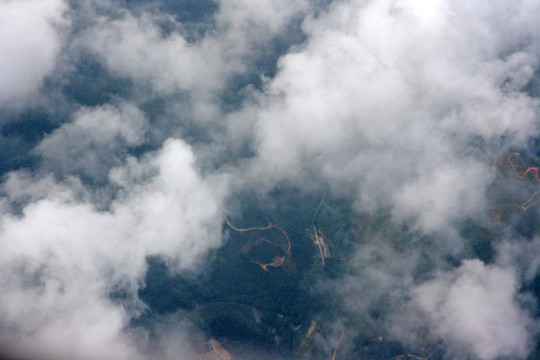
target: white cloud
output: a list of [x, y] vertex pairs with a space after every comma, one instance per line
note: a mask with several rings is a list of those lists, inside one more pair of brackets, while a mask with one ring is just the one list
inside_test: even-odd
[[465, 161], [460, 164], [442, 164], [431, 173], [421, 174], [416, 182], [406, 184], [396, 196], [393, 214], [397, 219], [413, 220], [422, 230], [429, 232], [443, 229], [457, 219], [469, 216], [474, 217], [486, 210], [484, 190], [494, 177], [487, 165], [474, 161]]
[[[4, 249], [0, 255], [0, 283], [3, 290], [0, 296], [0, 341], [15, 354], [36, 358], [119, 359], [136, 358], [136, 348], [124, 331], [128, 321], [143, 310], [136, 297], [146, 270], [145, 256], [162, 255], [173, 269], [195, 268], [208, 249], [219, 246], [221, 241], [222, 201], [225, 194], [226, 182], [224, 178], [203, 178], [197, 173], [191, 149], [180, 140], [168, 140], [157, 154], [150, 155], [140, 161], [132, 160], [125, 166], [112, 170], [112, 178], [123, 190], [119, 198], [111, 203], [109, 211], [98, 211], [90, 203], [82, 202], [74, 196], [68, 198], [69, 187], [59, 197], [53, 192], [25, 207], [21, 215], [2, 214], [0, 237]], [[131, 306], [114, 304], [109, 296], [114, 289], [126, 292]]]
[[215, 17], [215, 28], [200, 39], [189, 43], [182, 31], [176, 30], [165, 36], [158, 25], [159, 17], [165, 14], [151, 15], [147, 13], [137, 16], [126, 11], [117, 21], [102, 17], [95, 27], [88, 30], [82, 38], [82, 43], [93, 52], [99, 55], [107, 66], [113, 73], [133, 79], [140, 83], [149, 83], [155, 92], [167, 94], [189, 90], [196, 97], [211, 97], [215, 91], [223, 89], [224, 84], [232, 75], [246, 71], [258, 47], [264, 46], [274, 36], [280, 33], [292, 18], [305, 8], [303, 1], [294, 3], [284, 1], [268, 0], [260, 1], [256, 4], [243, 0], [221, 2]]
[[404, 250], [394, 246], [378, 234], [371, 236], [367, 242], [358, 247], [350, 260], [350, 264], [354, 270], [338, 281], [323, 284], [323, 286], [332, 285], [331, 293], [338, 293], [344, 302], [346, 311], [354, 316], [360, 317], [361, 321], [375, 328], [380, 327], [380, 319], [374, 319], [369, 311], [376, 310], [380, 316], [402, 303], [404, 293], [414, 284], [414, 272], [420, 259], [421, 253], [416, 250]]
[[[327, 182], [338, 195], [355, 199], [358, 209], [375, 214], [379, 211], [392, 213], [391, 222], [404, 223], [421, 238], [409, 241], [405, 249], [393, 250], [374, 235], [356, 248], [356, 256], [350, 263], [354, 273], [333, 285], [343, 298], [349, 313], [369, 318], [367, 310], [375, 308], [383, 313], [380, 327], [395, 321], [385, 313], [389, 306], [400, 309], [410, 289], [429, 269], [452, 268], [446, 256], [459, 256], [464, 248], [457, 224], [466, 219], [484, 220], [488, 205], [486, 191], [495, 177], [494, 161], [513, 146], [526, 147], [528, 139], [538, 132], [538, 99], [529, 96], [523, 89], [538, 67], [539, 45], [537, 16], [540, 4], [532, 1], [482, 3], [444, 0], [431, 2], [376, 0], [333, 2], [328, 11], [303, 22], [307, 42], [280, 58], [276, 76], [268, 81], [255, 106], [245, 110], [239, 115], [253, 114], [257, 156], [250, 163], [251, 176], [268, 190], [284, 179], [304, 186], [309, 178]], [[454, 352], [489, 359], [505, 356], [525, 358], [530, 350], [532, 319], [517, 299], [520, 279], [511, 266], [486, 266], [474, 259], [413, 291], [415, 305], [427, 313], [429, 328]], [[413, 311], [402, 314], [402, 340], [421, 334], [410, 330], [427, 325], [425, 319]]]
[[519, 269], [524, 281], [529, 282], [533, 281], [536, 276], [540, 273], [540, 259], [538, 255], [540, 252], [540, 237], [536, 236], [532, 239], [513, 239], [503, 241], [497, 245], [497, 262], [505, 266]]
[[40, 155], [43, 161], [42, 168], [48, 171], [53, 171], [59, 175], [72, 175], [85, 176], [98, 181], [105, 181], [112, 166], [119, 165], [126, 147], [132, 147], [142, 143], [148, 127], [147, 122], [142, 112], [132, 104], [124, 103], [117, 106], [106, 105], [90, 108], [83, 108], [75, 113], [73, 122], [65, 124], [46, 138], [35, 148], [34, 153]]
[[[34, 173], [22, 170], [8, 174], [1, 190], [7, 194], [0, 205], [0, 243], [0, 343], [23, 357], [40, 358], [122, 359], [143, 356], [136, 350], [137, 336], [126, 329], [129, 321], [145, 307], [135, 298], [146, 269], [146, 255], [163, 255], [172, 269], [197, 268], [207, 251], [220, 245], [223, 206], [230, 178], [211, 173], [227, 154], [223, 149], [253, 145], [254, 157], [225, 162], [235, 182], [264, 192], [286, 178], [306, 188], [308, 182], [327, 182], [336, 194], [355, 199], [358, 210], [390, 212], [393, 224], [405, 222], [408, 228], [443, 239], [430, 245], [408, 242], [406, 250], [373, 238], [358, 248], [352, 266], [361, 276], [346, 276], [340, 283], [348, 310], [360, 313], [380, 302], [398, 306], [415, 282], [419, 266], [436, 267], [439, 260], [462, 249], [450, 236], [457, 233], [455, 225], [466, 218], [481, 218], [486, 210], [485, 190], [494, 178], [493, 159], [513, 146], [523, 146], [538, 130], [537, 101], [522, 91], [538, 67], [540, 2], [534, 0], [478, 2], [458, 0], [410, 1], [406, 0], [336, 1], [301, 23], [307, 40], [279, 59], [277, 76], [265, 80], [264, 90], [241, 89], [250, 95], [239, 112], [223, 114], [220, 97], [236, 74], [260, 75], [253, 62], [295, 21], [311, 10], [309, 2], [232, 0], [220, 2], [211, 27], [198, 39], [187, 38], [180, 24], [166, 14], [130, 11], [109, 0], [80, 6], [94, 16], [92, 6], [102, 6], [115, 15], [88, 19], [69, 45], [69, 51], [95, 54], [111, 74], [133, 80], [135, 99], [73, 111], [72, 121], [58, 128], [35, 148], [41, 167]], [[507, 243], [500, 245], [498, 265], [486, 266], [474, 259], [415, 288], [411, 305], [425, 317], [406, 314], [407, 320], [425, 324], [454, 351], [492, 360], [499, 356], [524, 357], [529, 348], [531, 320], [517, 301], [518, 276], [512, 271], [524, 260], [527, 281], [535, 277], [539, 266], [533, 255], [539, 241]], [[0, 0], [0, 105], [26, 100], [38, 91], [45, 77], [54, 70], [67, 24], [64, 15], [69, 8], [64, 1]], [[209, 144], [190, 137], [193, 149], [181, 140], [168, 139], [159, 151], [138, 159], [128, 155], [131, 147], [149, 144], [146, 135], [161, 132], [161, 139], [171, 136], [167, 122], [177, 122], [182, 134], [186, 122], [205, 123], [218, 143]], [[149, 92], [158, 97], [164, 94], [178, 118], [152, 118], [152, 125], [135, 103]], [[186, 345], [184, 336], [161, 339], [169, 350]], [[122, 305], [112, 302], [110, 292], [123, 289], [128, 297]], [[203, 157], [209, 174], [202, 175], [195, 160]], [[159, 24], [164, 18], [175, 29], [165, 33]]]
[[67, 5], [64, 0], [51, 0], [47, 1], [33, 0], [1, 0], [0, 5], [0, 105], [6, 105], [20, 102], [37, 93], [45, 77], [53, 71], [62, 44], [63, 32], [67, 24], [65, 16]]
[[105, 64], [116, 74], [133, 79], [139, 82], [148, 82], [157, 92], [168, 93], [184, 90], [206, 90], [219, 88], [223, 81], [222, 72], [225, 72], [226, 65], [213, 44], [204, 43], [199, 45], [191, 44], [179, 33], [175, 32], [168, 36], [163, 36], [150, 15], [142, 15], [139, 19], [127, 12], [123, 17], [117, 20], [110, 20], [103, 18], [96, 27], [90, 30], [86, 35], [85, 43], [88, 48], [103, 57]]
[[505, 268], [494, 265], [488, 267], [478, 260], [467, 260], [456, 270], [442, 274], [435, 279], [417, 287], [412, 292], [413, 302], [428, 318], [430, 328], [433, 335], [442, 339], [456, 355], [473, 354], [483, 360], [488, 360], [504, 357], [520, 359], [526, 357], [530, 349], [532, 337], [533, 321], [517, 301], [518, 280], [514, 271], [510, 268]]
[[[429, 232], [446, 228], [454, 221], [483, 212], [483, 191], [491, 179], [489, 167], [498, 154], [478, 156], [478, 149], [471, 145], [473, 138], [500, 151], [511, 145], [522, 145], [537, 130], [536, 111], [539, 102], [519, 91], [530, 78], [537, 64], [538, 46], [534, 16], [522, 12], [524, 8], [534, 9], [535, 5], [530, 2], [508, 4], [498, 3], [488, 9], [481, 6], [440, 0], [426, 5], [410, 1], [357, 1], [335, 2], [327, 13], [303, 23], [308, 39], [304, 46], [280, 58], [278, 75], [268, 83], [257, 110], [256, 129], [258, 155], [251, 165], [255, 177], [265, 179], [269, 186], [282, 179], [302, 179], [313, 174], [326, 180], [338, 190], [356, 188], [359, 208], [365, 210], [393, 208], [399, 217], [410, 216], [422, 230]], [[508, 13], [519, 14], [519, 21], [501, 21]], [[484, 10], [490, 17], [482, 16]]]

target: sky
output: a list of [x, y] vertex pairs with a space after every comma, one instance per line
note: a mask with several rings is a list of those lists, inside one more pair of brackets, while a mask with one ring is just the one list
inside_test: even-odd
[[[536, 229], [539, 212], [532, 206], [505, 222], [494, 221], [494, 187], [525, 199], [537, 190], [535, 179], [519, 181], [507, 164], [504, 177], [500, 165], [513, 152], [538, 157], [540, 78], [540, 2], [533, 0], [454, 1], [446, 0], [263, 0], [183, 1], [91, 0], [0, 0], [0, 290], [0, 348], [9, 356], [32, 359], [192, 359], [196, 352], [191, 341], [202, 334], [178, 313], [158, 320], [154, 335], [131, 324], [150, 308], [140, 298], [150, 257], [162, 258], [171, 272], [203, 273], [209, 258], [229, 240], [223, 229], [224, 216], [242, 220], [241, 198], [246, 192], [270, 202], [274, 193], [287, 187], [301, 194], [323, 194], [330, 199], [347, 199], [356, 213], [378, 216], [385, 213], [393, 227], [407, 229], [415, 245], [402, 250], [388, 244], [378, 234], [366, 236], [353, 247], [348, 274], [316, 284], [316, 291], [337, 293], [344, 303], [343, 313], [359, 317], [414, 350], [430, 342], [440, 343], [446, 358], [491, 360], [503, 358], [526, 359], [534, 350], [539, 328], [537, 296], [530, 288], [540, 274], [540, 237], [533, 231], [522, 231], [523, 217]], [[489, 259], [470, 251], [474, 245], [464, 231], [471, 222], [496, 233]], [[366, 315], [373, 304], [384, 304], [381, 318]], [[335, 334], [319, 341], [330, 349], [336, 343]], [[120, 303], [110, 294], [123, 293]], [[422, 265], [430, 270], [418, 276]]]

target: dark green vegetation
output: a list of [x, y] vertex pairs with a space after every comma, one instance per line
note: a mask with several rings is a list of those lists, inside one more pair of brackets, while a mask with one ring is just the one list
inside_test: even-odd
[[[179, 312], [197, 326], [206, 338], [215, 338], [238, 359], [249, 358], [246, 353], [254, 350], [271, 358], [304, 359], [330, 359], [335, 353], [336, 359], [409, 359], [408, 355], [432, 359], [445, 359], [444, 345], [438, 341], [433, 341], [427, 332], [421, 346], [413, 349], [385, 335], [384, 329], [378, 327], [396, 301], [385, 295], [374, 299], [363, 314], [349, 312], [344, 305], [345, 299], [325, 284], [338, 283], [348, 276], [361, 276], [373, 262], [362, 263], [353, 257], [361, 246], [387, 247], [396, 260], [416, 252], [420, 254], [412, 274], [418, 282], [427, 279], [435, 268], [429, 254], [430, 239], [417, 234], [404, 225], [394, 223], [388, 214], [370, 215], [358, 213], [348, 201], [331, 199], [323, 193], [303, 195], [296, 189], [280, 189], [264, 199], [248, 194], [238, 195], [236, 207], [242, 216], [231, 217], [230, 221], [236, 228], [267, 227], [270, 222], [285, 230], [291, 240], [291, 254], [281, 266], [269, 266], [264, 270], [262, 264], [270, 263], [272, 257], [283, 255], [287, 245], [283, 235], [275, 228], [267, 230], [236, 231], [224, 222], [223, 231], [226, 243], [206, 260], [204, 273], [170, 273], [165, 263], [157, 258], [150, 258], [145, 288], [140, 291], [140, 297], [150, 308], [135, 324], [148, 324], [153, 315]], [[466, 248], [458, 255], [446, 259], [448, 266], [458, 267], [465, 258], [477, 258], [488, 264], [495, 260], [496, 244], [504, 235], [508, 225], [520, 236], [531, 239], [538, 231], [538, 209], [533, 205], [525, 211], [519, 206], [523, 196], [514, 193], [518, 181], [513, 173], [502, 167], [500, 175], [492, 190], [492, 220], [482, 224], [468, 221], [460, 225]], [[321, 252], [315, 242], [314, 230], [324, 239], [331, 255], [322, 261]], [[540, 298], [538, 277], [520, 289]], [[531, 180], [520, 189], [532, 187]], [[503, 216], [500, 209], [507, 209]]]
[[[266, 272], [260, 264], [266, 251], [283, 254], [285, 248], [271, 244], [286, 244], [282, 234], [275, 229], [238, 232], [224, 224], [223, 230], [227, 240], [226, 244], [210, 257], [205, 267], [210, 269], [199, 275], [191, 273], [170, 274], [165, 263], [156, 258], [149, 259], [149, 268], [146, 278], [146, 286], [139, 295], [151, 310], [135, 323], [145, 323], [154, 313], [161, 314], [182, 311], [206, 336], [218, 339], [235, 357], [241, 358], [245, 349], [255, 347], [264, 353], [287, 358], [328, 359], [329, 346], [324, 344], [326, 338], [339, 335], [340, 329], [347, 330], [339, 358], [382, 359], [407, 353], [405, 348], [392, 340], [379, 339], [377, 332], [360, 323], [356, 318], [344, 319], [342, 299], [336, 294], [318, 289], [319, 284], [327, 280], [338, 280], [350, 271], [348, 264], [355, 245], [377, 234], [385, 241], [394, 242], [396, 246], [407, 247], [411, 236], [399, 236], [400, 228], [389, 224], [389, 217], [371, 218], [358, 215], [346, 201], [327, 201], [322, 194], [300, 197], [291, 195], [296, 192], [292, 190], [274, 194], [271, 201], [255, 201], [245, 194], [242, 203], [243, 218], [230, 218], [231, 222], [238, 228], [263, 227], [272, 222], [286, 231], [291, 241], [291, 255], [282, 266], [269, 266]], [[313, 240], [313, 228], [319, 229], [327, 241], [331, 256], [325, 259], [324, 265]], [[343, 321], [343, 325], [335, 325]]]

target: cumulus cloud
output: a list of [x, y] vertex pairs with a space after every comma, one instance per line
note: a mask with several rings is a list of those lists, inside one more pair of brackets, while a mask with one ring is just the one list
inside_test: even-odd
[[[265, 187], [272, 188], [284, 180], [300, 183], [316, 178], [325, 182], [339, 195], [356, 199], [356, 209], [370, 213], [389, 211], [395, 224], [406, 223], [409, 229], [428, 236], [426, 242], [408, 242], [406, 246], [420, 251], [393, 249], [375, 238], [367, 244], [358, 244], [355, 257], [351, 260], [352, 274], [339, 281], [335, 287], [352, 313], [363, 314], [370, 309], [399, 308], [409, 292], [426, 275], [419, 269], [452, 268], [447, 257], [460, 256], [465, 247], [459, 233], [459, 223], [467, 219], [483, 220], [489, 207], [486, 191], [496, 176], [494, 162], [511, 147], [527, 147], [527, 141], [538, 132], [538, 100], [523, 91], [538, 66], [538, 26], [532, 11], [538, 11], [538, 4], [526, 1], [516, 3], [496, 2], [486, 6], [475, 3], [441, 1], [430, 2], [390, 1], [346, 1], [333, 3], [325, 13], [304, 21], [303, 28], [307, 35], [306, 43], [280, 58], [276, 76], [268, 81], [255, 109], [254, 124], [257, 154], [250, 164], [250, 171]], [[419, 285], [413, 296], [423, 310], [429, 314], [430, 328], [454, 351], [488, 359], [504, 356], [526, 357], [530, 348], [532, 319], [517, 302], [519, 278], [515, 267], [484, 266], [480, 261], [467, 262], [435, 281]], [[406, 319], [413, 323], [417, 320], [412, 314]]]
[[[206, 29], [196, 36], [192, 36], [192, 24], [179, 22], [173, 16], [157, 11], [142, 11], [112, 7], [110, 16], [97, 16], [94, 23], [78, 33], [73, 43], [73, 53], [91, 54], [115, 78], [127, 79], [134, 83], [134, 98], [140, 103], [155, 99], [162, 101], [161, 111], [167, 115], [158, 118], [152, 129], [161, 142], [172, 132], [182, 137], [196, 137], [191, 142], [194, 146], [198, 140], [211, 138], [221, 148], [237, 148], [239, 133], [246, 134], [241, 140], [248, 143], [252, 142], [251, 119], [247, 122], [237, 121], [238, 115], [227, 116], [226, 108], [231, 107], [227, 99], [240, 102], [245, 98], [249, 98], [255, 83], [274, 68], [273, 59], [286, 50], [289, 42], [293, 42], [298, 36], [287, 37], [291, 28], [310, 8], [309, 3], [304, 1], [288, 2], [276, 0], [263, 0], [254, 5], [250, 0], [219, 2], [212, 17], [202, 25]], [[220, 162], [222, 154], [214, 152], [210, 156], [211, 161]], [[273, 43], [278, 38], [282, 40], [277, 43]]]
[[[477, 260], [463, 260], [468, 245], [459, 228], [467, 219], [498, 229], [503, 226], [485, 220], [491, 204], [487, 190], [498, 175], [494, 161], [509, 149], [526, 148], [538, 131], [538, 100], [526, 88], [538, 72], [540, 49], [540, 3], [535, 0], [476, 2], [467, 1], [341, 0], [322, 5], [320, 1], [236, 0], [219, 2], [199, 25], [185, 23], [155, 7], [120, 1], [68, 2], [62, 1], [0, 0], [0, 110], [24, 103], [38, 92], [48, 75], [55, 73], [55, 97], [63, 93], [68, 122], [56, 125], [33, 150], [34, 164], [3, 175], [0, 206], [0, 344], [11, 355], [33, 358], [85, 359], [174, 358], [179, 350], [188, 348], [193, 331], [177, 313], [156, 327], [157, 342], [142, 350], [151, 341], [146, 331], [129, 326], [147, 307], [138, 299], [138, 291], [143, 288], [148, 256], [159, 256], [171, 271], [200, 269], [207, 252], [222, 245], [221, 224], [228, 200], [246, 189], [265, 196], [285, 183], [300, 188], [330, 189], [328, 198], [350, 199], [357, 211], [376, 218], [382, 214], [395, 232], [390, 235], [371, 229], [349, 255], [344, 277], [318, 284], [320, 290], [338, 294], [345, 305], [343, 312], [365, 318], [377, 331], [385, 329], [412, 345], [421, 341], [421, 329], [430, 329], [433, 341], [441, 340], [450, 354], [490, 360], [502, 356], [525, 358], [536, 330], [519, 288], [522, 282], [531, 282], [538, 274], [538, 239], [501, 240], [495, 247], [496, 263], [487, 265]], [[103, 72], [103, 82], [127, 79], [123, 89], [98, 106], [82, 105], [64, 89], [81, 58], [91, 74]], [[316, 338], [321, 348], [329, 354], [336, 344], [337, 327], [328, 339]], [[68, 13], [80, 21], [68, 38]], [[205, 31], [191, 31], [188, 26], [203, 26]]]
[[412, 301], [427, 319], [432, 336], [441, 338], [449, 347], [449, 352], [456, 356], [466, 356], [472, 354], [483, 360], [496, 359], [502, 357], [525, 358], [530, 350], [531, 340], [534, 323], [528, 312], [520, 306], [517, 297], [519, 283], [516, 272], [512, 269], [493, 265], [488, 267], [478, 260], [466, 260], [460, 267], [452, 271], [441, 274], [433, 280], [416, 287], [412, 292]]
[[283, 27], [305, 7], [301, 2], [294, 3], [271, 0], [262, 1], [255, 5], [249, 1], [239, 0], [221, 3], [215, 17], [215, 28], [196, 41], [190, 41], [178, 23], [178, 28], [168, 34], [163, 34], [159, 21], [163, 14], [145, 14], [137, 16], [127, 11], [117, 20], [103, 19], [83, 36], [82, 41], [89, 49], [101, 57], [106, 65], [115, 73], [142, 82], [149, 83], [154, 91], [165, 94], [174, 92], [191, 91], [196, 96], [207, 97], [222, 88], [232, 75], [246, 71], [257, 47], [263, 46], [277, 34], [284, 31]]
[[35, 0], [26, 0], [18, 1], [2, 0], [0, 4], [0, 105], [19, 103], [36, 94], [43, 82], [44, 78], [54, 70], [68, 23], [65, 15], [67, 8], [66, 2], [62, 0], [43, 1]]
[[[268, 84], [256, 119], [257, 155], [252, 167], [257, 176], [264, 172], [273, 181], [314, 174], [338, 188], [356, 189], [358, 209], [369, 210], [393, 207], [398, 217], [412, 217], [423, 232], [444, 229], [453, 222], [483, 210], [482, 191], [490, 181], [490, 166], [496, 156], [490, 156], [489, 151], [499, 151], [510, 145], [521, 145], [537, 130], [536, 115], [537, 100], [520, 91], [531, 78], [537, 64], [538, 44], [534, 35], [538, 25], [523, 12], [523, 8], [533, 9], [535, 5], [529, 2], [507, 5], [498, 3], [488, 8], [456, 2], [438, 1], [421, 5], [407, 1], [335, 2], [326, 13], [303, 23], [308, 39], [305, 46], [280, 58], [278, 74]], [[520, 14], [520, 21], [502, 21], [503, 12]], [[482, 148], [471, 145], [474, 139], [482, 139]]]
[[214, 47], [209, 44], [195, 46], [191, 44], [179, 33], [174, 33], [166, 37], [162, 36], [160, 29], [152, 20], [151, 16], [145, 16], [137, 18], [127, 12], [124, 17], [118, 20], [109, 21], [105, 19], [88, 34], [88, 47], [103, 57], [107, 66], [116, 73], [136, 80], [149, 82], [153, 88], [160, 92], [171, 92], [185, 90], [194, 90], [200, 87], [205, 90], [220, 86], [223, 80], [221, 74], [225, 65]]
[[[129, 327], [129, 323], [146, 309], [137, 296], [143, 285], [148, 256], [160, 256], [172, 271], [198, 268], [204, 255], [221, 244], [221, 225], [228, 180], [226, 175], [199, 173], [193, 148], [181, 140], [171, 138], [164, 141], [159, 151], [137, 157], [130, 155], [134, 147], [145, 144], [149, 123], [141, 110], [130, 102], [119, 100], [113, 104], [91, 107], [78, 107], [69, 121], [56, 129], [35, 147], [33, 154], [39, 158], [39, 166], [31, 171], [21, 170], [8, 173], [2, 187], [3, 194], [0, 238], [6, 250], [1, 256], [0, 281], [3, 291], [0, 297], [0, 342], [7, 355], [34, 358], [97, 359], [138, 358], [155, 355], [144, 351], [147, 335]], [[89, 52], [98, 56], [111, 73], [134, 81], [137, 86], [149, 86], [153, 94], [184, 93], [203, 104], [192, 115], [202, 122], [206, 114], [216, 117], [216, 110], [210, 101], [232, 75], [249, 68], [250, 51], [270, 40], [303, 6], [268, 1], [262, 4], [267, 12], [240, 1], [223, 4], [215, 20], [218, 31], [192, 44], [178, 28], [165, 36], [159, 24], [167, 15], [142, 11], [136, 15], [121, 8], [118, 17], [102, 17], [80, 24], [69, 52]], [[0, 101], [22, 99], [35, 93], [45, 77], [53, 71], [61, 47], [60, 24], [68, 6], [63, 2], [6, 1], [0, 4], [5, 20], [2, 24], [18, 36], [5, 43], [8, 66], [4, 66], [5, 88], [0, 91]], [[187, 329], [182, 336], [162, 336], [159, 352], [170, 358], [176, 349], [182, 348], [184, 357], [189, 356]], [[104, 2], [102, 10], [116, 12], [118, 4]], [[96, 15], [87, 5], [79, 10]], [[11, 56], [19, 51], [21, 60]], [[99, 198], [106, 189], [107, 197]]]
[[83, 108], [74, 114], [74, 121], [66, 124], [44, 139], [33, 151], [43, 159], [42, 168], [48, 171], [54, 171], [58, 176], [76, 175], [98, 181], [107, 181], [108, 174], [111, 168], [119, 163], [126, 154], [125, 148], [137, 146], [143, 142], [148, 123], [140, 110], [132, 105], [125, 103], [117, 107], [109, 105], [91, 108]]
[[381, 315], [401, 304], [403, 296], [414, 283], [414, 273], [421, 255], [418, 250], [402, 251], [393, 247], [388, 243], [379, 238], [373, 239], [368, 243], [362, 245], [361, 250], [356, 252], [352, 261], [354, 271], [336, 282], [325, 283], [325, 286], [332, 285], [332, 292], [337, 292], [343, 300], [346, 311], [359, 317], [361, 321], [375, 328], [381, 327], [377, 323]]
[[[41, 199], [28, 204], [19, 215], [3, 213], [0, 237], [6, 250], [0, 256], [1, 266], [0, 277], [3, 290], [0, 300], [2, 304], [0, 338], [5, 349], [21, 356], [36, 358], [70, 358], [91, 359], [134, 358], [137, 353], [129, 337], [123, 331], [131, 318], [140, 314], [144, 307], [137, 299], [137, 290], [141, 287], [146, 267], [146, 257], [150, 255], [162, 255], [173, 269], [194, 268], [208, 249], [218, 246], [221, 241], [221, 209], [226, 183], [221, 179], [203, 178], [198, 174], [191, 149], [180, 140], [169, 140], [158, 153], [149, 155], [140, 161], [131, 158], [126, 164], [111, 171], [111, 178], [121, 189], [121, 195], [111, 203], [109, 211], [98, 211], [90, 203], [73, 196], [69, 197], [69, 188], [58, 194], [52, 190]], [[115, 291], [127, 293], [126, 305], [115, 304], [109, 296]], [[11, 189], [16, 186], [11, 178]]]
[[498, 263], [502, 264], [507, 267], [518, 269], [519, 272], [523, 280], [527, 282], [533, 281], [536, 275], [540, 273], [540, 259], [537, 254], [540, 254], [540, 239], [537, 235], [533, 240], [515, 239], [503, 241], [497, 246]]
[[399, 219], [414, 219], [419, 227], [425, 231], [430, 232], [441, 229], [446, 225], [456, 219], [467, 216], [474, 217], [486, 210], [485, 195], [483, 191], [493, 178], [489, 168], [485, 164], [465, 159], [462, 164], [442, 164], [432, 173], [421, 173], [415, 182], [406, 184], [396, 196], [395, 200], [394, 216]]

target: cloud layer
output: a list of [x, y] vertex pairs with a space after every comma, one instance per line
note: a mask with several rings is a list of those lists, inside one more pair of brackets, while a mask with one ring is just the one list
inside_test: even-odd
[[[441, 342], [447, 355], [488, 360], [504, 357], [526, 358], [536, 335], [535, 299], [526, 288], [538, 275], [538, 238], [519, 235], [514, 217], [505, 223], [490, 220], [494, 200], [489, 195], [497, 179], [506, 176], [496, 163], [506, 152], [529, 149], [538, 132], [538, 96], [529, 86], [538, 76], [540, 48], [540, 4], [534, 0], [478, 2], [462, 1], [352, 0], [320, 1], [238, 0], [217, 3], [198, 14], [165, 12], [166, 2], [95, 1], [86, 3], [58, 1], [0, 0], [0, 111], [3, 136], [10, 137], [7, 126], [28, 137], [26, 150], [16, 150], [28, 161], [3, 173], [0, 206], [0, 343], [6, 354], [26, 358], [94, 359], [173, 358], [180, 348], [186, 360], [198, 351], [188, 350], [194, 331], [180, 313], [162, 320], [153, 334], [132, 322], [151, 310], [139, 299], [150, 257], [160, 257], [171, 272], [204, 271], [214, 249], [224, 245], [223, 218], [231, 210], [245, 191], [267, 200], [287, 187], [318, 197], [351, 201], [354, 213], [374, 219], [384, 216], [392, 236], [368, 223], [353, 243], [345, 275], [315, 284], [318, 292], [337, 294], [345, 315], [370, 320], [369, 326], [412, 347]], [[469, 222], [488, 229], [495, 254], [492, 264], [475, 259], [472, 240], [462, 234]], [[25, 133], [25, 122], [31, 111], [44, 113], [51, 128], [32, 137]], [[317, 338], [327, 354], [336, 343], [335, 328], [329, 339]], [[334, 319], [345, 327], [348, 319]]]
[[[145, 256], [160, 255], [167, 260], [172, 269], [194, 268], [209, 248], [217, 247], [221, 241], [221, 204], [225, 195], [226, 183], [223, 179], [201, 178], [194, 166], [194, 159], [190, 147], [179, 140], [169, 140], [157, 154], [150, 154], [140, 161], [128, 157], [126, 164], [111, 169], [110, 180], [120, 188], [118, 198], [111, 202], [108, 210], [99, 210], [88, 201], [82, 188], [77, 192], [76, 180], [60, 184], [50, 179], [41, 179], [47, 189], [47, 193], [33, 194], [35, 189], [12, 189], [28, 182], [36, 184], [37, 180], [26, 174], [13, 173], [7, 183], [11, 186], [9, 190], [20, 198], [26, 195], [34, 200], [17, 215], [4, 212], [0, 237], [5, 249], [1, 256], [2, 268], [0, 277], [3, 290], [0, 301], [3, 305], [0, 313], [3, 347], [20, 356], [35, 358], [66, 358], [97, 359], [138, 357], [136, 348], [123, 333], [131, 317], [141, 313], [145, 306], [137, 299], [137, 292], [142, 286], [147, 265]], [[110, 297], [115, 292], [125, 293], [124, 305], [115, 304]]]
[[22, 101], [28, 101], [31, 95], [36, 95], [46, 76], [52, 73], [55, 67], [69, 21], [64, 17], [68, 7], [64, 0], [55, 0], [46, 2], [30, 0], [23, 1], [1, 1], [0, 9], [0, 105], [4, 106], [17, 104]]
[[512, 269], [507, 269], [496, 266], [485, 266], [480, 260], [468, 260], [452, 273], [442, 275], [438, 279], [421, 285], [413, 291], [413, 297], [419, 308], [428, 315], [431, 329], [434, 335], [439, 337], [456, 349], [457, 356], [464, 356], [458, 351], [462, 349], [465, 354], [472, 353], [482, 360], [495, 359], [501, 357], [523, 358], [527, 356], [531, 340], [533, 325], [529, 316], [519, 305], [515, 299], [518, 286], [516, 275]]
[[[508, 8], [501, 4], [485, 9], [459, 3], [440, 1], [420, 5], [395, 1], [353, 2], [336, 2], [326, 14], [303, 23], [309, 39], [302, 48], [280, 58], [278, 75], [267, 84], [264, 105], [259, 111], [256, 127], [258, 156], [254, 164], [255, 172], [266, 172], [276, 180], [309, 172], [328, 180], [331, 184], [352, 186], [356, 189], [359, 208], [370, 210], [391, 207], [397, 219], [412, 219], [423, 232], [440, 230], [457, 220], [480, 213], [485, 207], [483, 191], [493, 178], [490, 162], [496, 158], [489, 151], [503, 152], [505, 147], [522, 145], [537, 130], [536, 117], [537, 100], [520, 91], [531, 78], [537, 63], [537, 41], [533, 40], [536, 27], [534, 20], [522, 12], [535, 4], [517, 4]], [[482, 14], [489, 10], [495, 18], [503, 11], [522, 14], [523, 19], [517, 23], [493, 19]]]

